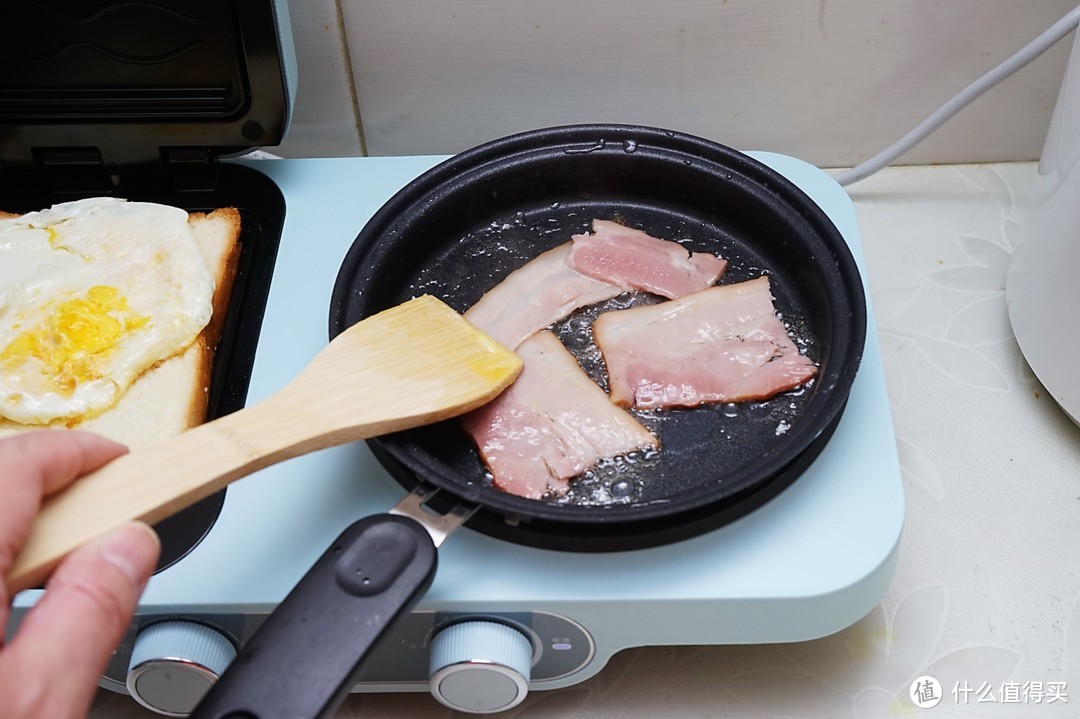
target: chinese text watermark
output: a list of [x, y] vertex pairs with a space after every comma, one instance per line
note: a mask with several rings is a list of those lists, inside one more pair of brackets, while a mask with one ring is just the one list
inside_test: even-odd
[[974, 683], [965, 680], [956, 682], [947, 692], [936, 678], [925, 674], [913, 681], [909, 690], [909, 695], [915, 706], [925, 709], [937, 706], [946, 696], [950, 696], [954, 704], [1052, 704], [1069, 702], [1067, 682], [1061, 681], [1005, 681], [995, 684], [986, 681]]

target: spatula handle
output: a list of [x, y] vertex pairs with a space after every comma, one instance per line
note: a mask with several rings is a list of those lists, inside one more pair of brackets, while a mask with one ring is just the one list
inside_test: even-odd
[[46, 499], [26, 541], [5, 579], [12, 593], [39, 585], [66, 554], [128, 520], [139, 519], [153, 524], [214, 493], [234, 480], [289, 457], [317, 448], [308, 445], [314, 440], [327, 447], [334, 438], [321, 436], [312, 441], [310, 428], [318, 424], [302, 414], [277, 412], [273, 397], [261, 404], [247, 408], [167, 439], [151, 447], [122, 456], [76, 482], [60, 494]]
[[190, 719], [222, 719], [239, 716], [248, 719], [320, 718], [330, 716], [349, 691], [365, 655], [400, 615], [409, 610], [432, 583], [436, 568], [436, 549], [427, 532], [413, 519], [387, 514], [364, 518], [344, 531], [245, 645], [238, 656], [199, 704]]

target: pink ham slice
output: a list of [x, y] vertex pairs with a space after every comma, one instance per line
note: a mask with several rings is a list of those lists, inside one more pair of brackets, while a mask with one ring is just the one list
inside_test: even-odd
[[514, 349], [528, 337], [579, 308], [615, 297], [624, 290], [620, 287], [582, 275], [568, 265], [567, 260], [572, 244], [568, 242], [538, 256], [509, 275], [463, 314], [466, 318], [506, 347]]
[[555, 335], [547, 330], [535, 334], [517, 348], [525, 367], [516, 382], [493, 402], [464, 416], [462, 425], [474, 440], [498, 487], [512, 494], [533, 499], [565, 494], [569, 479], [586, 471], [600, 460], [626, 454], [638, 449], [659, 447], [658, 440], [627, 412], [611, 404], [603, 390], [592, 381]]
[[707, 253], [691, 254], [677, 243], [652, 237], [643, 232], [605, 220], [593, 220], [593, 234], [573, 236], [573, 240], [541, 254], [509, 275], [468, 310], [464, 316], [506, 347], [514, 348], [534, 333], [567, 316], [578, 308], [610, 299], [627, 290], [641, 290], [671, 298], [694, 292], [714, 284], [724, 271], [727, 261]]
[[674, 299], [714, 285], [726, 269], [727, 261], [709, 253], [692, 254], [678, 243], [653, 237], [643, 232], [608, 220], [593, 220], [593, 234], [573, 235], [568, 264], [581, 274], [628, 289], [637, 289]]
[[799, 351], [776, 315], [767, 276], [750, 281], [713, 287], [669, 302], [605, 313], [595, 320], [592, 331], [607, 365], [612, 403], [643, 409], [696, 406], [705, 403], [763, 400], [802, 384], [816, 374], [816, 366]]

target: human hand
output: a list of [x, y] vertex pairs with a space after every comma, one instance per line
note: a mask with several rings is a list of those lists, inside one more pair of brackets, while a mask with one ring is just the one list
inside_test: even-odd
[[[53, 572], [38, 603], [28, 611], [14, 637], [6, 645], [0, 641], [0, 716], [9, 719], [86, 717], [99, 679], [129, 623], [140, 595], [159, 558], [160, 542], [151, 527], [134, 521], [69, 554]], [[2, 580], [27, 536], [43, 498], [127, 451], [123, 446], [91, 433], [74, 431], [42, 431], [22, 434], [0, 441], [0, 628], [7, 626], [11, 598]]]

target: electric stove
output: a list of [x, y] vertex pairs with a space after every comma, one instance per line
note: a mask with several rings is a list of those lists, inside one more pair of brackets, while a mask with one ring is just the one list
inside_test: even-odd
[[[440, 548], [436, 580], [419, 604], [369, 658], [354, 692], [429, 691], [429, 675], [451, 676], [431, 662], [434, 629], [455, 620], [473, 634], [472, 666], [495, 669], [464, 674], [436, 689], [437, 698], [454, 708], [481, 713], [508, 707], [528, 692], [564, 687], [596, 675], [616, 651], [644, 645], [737, 644], [805, 641], [835, 632], [857, 621], [879, 601], [894, 571], [904, 511], [900, 473], [878, 341], [871, 311], [863, 360], [842, 419], [827, 446], [799, 479], [765, 506], [721, 528], [671, 545], [615, 553], [572, 553], [519, 546], [462, 528]], [[385, 511], [407, 494], [373, 457], [365, 443], [356, 443], [289, 460], [232, 484], [211, 530], [190, 552], [151, 578], [131, 626], [100, 683], [106, 689], [129, 694], [161, 714], [184, 716], [233, 655], [342, 529], [360, 517]], [[272, 179], [285, 195], [287, 211], [250, 379], [247, 404], [258, 403], [291, 380], [326, 343], [330, 294], [342, 259], [365, 221], [395, 192], [442, 157], [238, 160]], [[769, 153], [749, 153], [793, 181], [825, 210], [863, 264], [854, 208], [844, 191], [821, 170], [793, 158]], [[491, 625], [515, 627], [526, 640], [525, 668], [507, 669], [497, 656], [499, 643], [481, 635]], [[31, 606], [40, 592], [32, 591], [16, 596], [16, 615]]]

